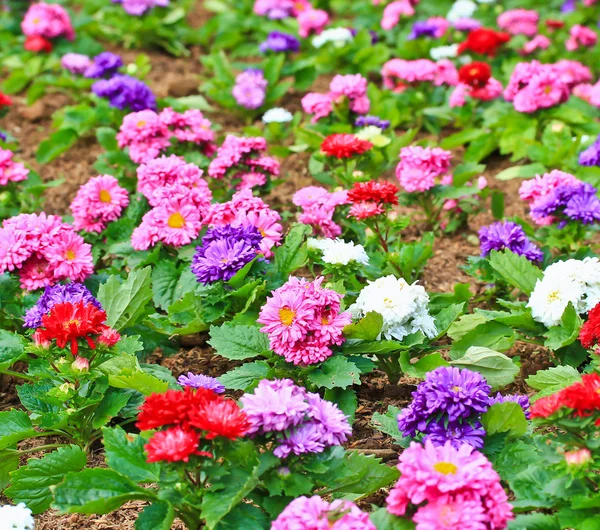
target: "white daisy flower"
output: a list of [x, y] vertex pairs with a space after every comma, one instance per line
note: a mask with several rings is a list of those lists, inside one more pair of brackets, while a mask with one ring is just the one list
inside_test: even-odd
[[27, 508], [25, 504], [21, 503], [15, 506], [9, 505], [0, 506], [0, 529], [15, 530], [34, 530], [35, 522], [33, 518], [31, 510]]
[[273, 108], [266, 111], [262, 118], [263, 123], [284, 123], [289, 122], [293, 120], [293, 114], [286, 109], [276, 107], [278, 108]]
[[346, 43], [351, 42], [354, 38], [351, 31], [347, 28], [339, 27], [324, 30], [318, 35], [313, 38], [312, 43], [315, 48], [320, 48], [328, 42], [332, 42], [337, 47], [343, 47]]

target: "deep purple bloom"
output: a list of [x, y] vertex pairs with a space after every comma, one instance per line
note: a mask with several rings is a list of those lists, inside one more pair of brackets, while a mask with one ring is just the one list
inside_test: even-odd
[[543, 258], [543, 253], [527, 237], [522, 227], [515, 222], [501, 221], [481, 228], [479, 232], [481, 254], [484, 258], [493, 250], [501, 251], [507, 249], [516, 254], [524, 256], [531, 261], [541, 261]]
[[90, 303], [99, 309], [102, 309], [101, 304], [83, 284], [77, 283], [70, 283], [63, 285], [47, 286], [35, 305], [26, 312], [24, 326], [30, 328], [39, 328], [42, 324], [42, 316], [50, 312], [50, 311], [55, 304], [68, 302], [75, 303], [82, 301], [86, 304]]
[[586, 183], [578, 189], [577, 193], [573, 194], [567, 202], [564, 211], [565, 215], [571, 219], [578, 221], [584, 224], [593, 224], [600, 221], [600, 201], [597, 196], [595, 188], [590, 183]]
[[416, 21], [412, 27], [411, 33], [408, 35], [407, 40], [414, 40], [421, 37], [430, 37], [435, 38], [436, 34], [439, 29], [439, 25], [434, 22], [428, 21]]
[[262, 106], [265, 99], [268, 82], [265, 78], [261, 70], [253, 69], [248, 69], [238, 75], [236, 78], [235, 86], [233, 87], [232, 94], [239, 105], [248, 109], [256, 109]]
[[235, 227], [228, 225], [209, 229], [202, 240], [202, 245], [198, 247], [192, 261], [191, 270], [196, 275], [199, 282], [206, 285], [220, 280], [228, 281], [241, 269], [257, 257], [258, 246], [262, 240], [262, 236], [257, 228], [251, 225]]
[[206, 388], [212, 390], [216, 393], [221, 393], [225, 392], [225, 386], [220, 383], [218, 379], [202, 374], [195, 374], [189, 371], [187, 375], [182, 375], [178, 378], [178, 382], [182, 387], [199, 388]]
[[293, 35], [281, 32], [275, 31], [270, 33], [269, 34], [266, 40], [260, 44], [259, 48], [261, 53], [267, 53], [268, 51], [279, 52], [297, 52], [300, 48], [300, 41]]
[[519, 404], [523, 410], [525, 414], [526, 419], [530, 419], [530, 411], [529, 413], [530, 403], [528, 395], [517, 394], [503, 395], [498, 392], [495, 396], [490, 397], [490, 406], [499, 403], [510, 402], [514, 402]]
[[599, 138], [590, 146], [579, 154], [579, 164], [583, 166], [600, 166], [600, 135]]
[[449, 439], [455, 448], [459, 447], [463, 444], [467, 444], [477, 449], [483, 448], [486, 433], [481, 424], [477, 421], [472, 425], [468, 423], [451, 423], [446, 426], [443, 421], [429, 423], [427, 430], [427, 434], [424, 439], [430, 441], [437, 446], [443, 446]]
[[368, 116], [360, 116], [356, 118], [355, 122], [355, 126], [358, 127], [375, 126], [383, 130], [389, 128], [390, 124], [390, 120], [384, 120], [376, 116], [366, 115]]
[[122, 110], [129, 109], [134, 112], [140, 111], [148, 109], [152, 110], [156, 110], [156, 98], [148, 86], [138, 79], [128, 76], [119, 74], [114, 76], [110, 79], [97, 81], [92, 86], [92, 90], [97, 96], [109, 99], [110, 105]]
[[119, 55], [109, 52], [103, 52], [93, 58], [93, 64], [88, 67], [85, 71], [84, 76], [88, 78], [100, 78], [108, 76], [111, 76], [117, 72], [119, 68], [123, 66], [123, 62]]

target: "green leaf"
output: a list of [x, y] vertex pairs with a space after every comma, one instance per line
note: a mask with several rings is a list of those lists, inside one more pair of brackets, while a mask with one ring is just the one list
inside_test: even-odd
[[163, 393], [167, 391], [169, 387], [168, 382], [163, 381], [154, 376], [142, 371], [138, 371], [136, 372], [131, 372], [118, 375], [109, 375], [109, 385], [116, 388], [128, 389], [135, 390], [147, 396], [153, 393]]
[[506, 402], [502, 403], [497, 403], [491, 406], [482, 416], [481, 420], [486, 432], [487, 437], [498, 433], [507, 433], [509, 438], [518, 438], [524, 435], [527, 430], [527, 422], [522, 408], [518, 403], [512, 402]]
[[155, 265], [152, 271], [152, 279], [153, 301], [156, 306], [166, 311], [175, 300], [175, 292], [181, 273], [179, 269], [173, 261], [162, 260]]
[[342, 355], [335, 355], [326, 360], [320, 367], [312, 371], [308, 375], [308, 380], [319, 387], [330, 389], [337, 387], [344, 389], [354, 384], [360, 384], [360, 371], [357, 366]]
[[2, 92], [9, 94], [15, 94], [22, 91], [28, 84], [31, 80], [29, 76], [26, 75], [24, 71], [20, 70], [15, 70], [2, 82], [1, 86]]
[[42, 457], [29, 459], [26, 465], [14, 472], [11, 477], [12, 484], [4, 493], [17, 503], [22, 502], [35, 514], [41, 513], [48, 509], [52, 501], [51, 487], [57, 484], [62, 480], [66, 473], [79, 471], [85, 467], [87, 461], [85, 451], [74, 445], [62, 447], [57, 450]]
[[131, 395], [117, 390], [113, 388], [109, 388], [105, 394], [102, 400], [94, 411], [92, 426], [97, 429], [105, 425], [120, 413], [119, 412], [127, 405]]
[[460, 146], [489, 134], [486, 130], [478, 128], [476, 129], [466, 129], [448, 136], [443, 139], [440, 143], [440, 147], [443, 149], [453, 149]]
[[288, 275], [306, 264], [308, 257], [308, 251], [305, 244], [305, 239], [312, 231], [311, 227], [307, 225], [298, 223], [293, 225], [285, 239], [284, 244], [274, 250], [274, 262], [275, 268], [280, 278], [287, 279]]
[[455, 341], [459, 340], [470, 332], [476, 329], [480, 325], [485, 323], [490, 319], [481, 313], [473, 313], [460, 316], [458, 321], [453, 322], [448, 331], [448, 336]]
[[543, 277], [543, 272], [526, 258], [507, 250], [500, 252], [494, 250], [490, 253], [489, 260], [490, 264], [494, 270], [500, 274], [505, 281], [516, 287], [526, 294], [530, 294], [533, 290], [537, 281]]
[[529, 178], [546, 172], [546, 168], [543, 164], [537, 163], [532, 163], [534, 164], [523, 165], [512, 167], [504, 170], [499, 173], [495, 176], [496, 179], [501, 181], [514, 179], [517, 178]]
[[16, 470], [19, 466], [20, 460], [19, 453], [14, 451], [6, 450], [8, 451], [0, 451], [0, 492], [2, 491], [10, 484], [11, 480], [10, 474]]
[[245, 503], [240, 503], [233, 508], [219, 523], [216, 527], [216, 530], [268, 530], [270, 527], [270, 521], [265, 513], [255, 506]]
[[118, 143], [116, 137], [117, 131], [111, 128], [107, 127], [100, 127], [96, 129], [96, 137], [99, 144], [107, 151], [119, 151]]
[[36, 152], [36, 161], [41, 164], [45, 164], [53, 160], [66, 151], [78, 141], [79, 135], [74, 129], [68, 128], [57, 131], [49, 136], [50, 137], [40, 143]]
[[461, 369], [465, 368], [480, 373], [487, 381], [493, 389], [501, 388], [513, 382], [520, 369], [512, 362], [510, 358], [501, 353], [485, 347], [473, 347], [469, 348], [463, 357], [457, 360], [451, 361], [451, 365], [456, 366]]
[[376, 526], [377, 530], [414, 530], [415, 525], [412, 521], [394, 515], [388, 512], [387, 508], [379, 508], [370, 514], [370, 521]]
[[4, 449], [20, 441], [35, 435], [36, 432], [29, 417], [26, 412], [14, 409], [12, 410], [0, 412], [0, 449]]
[[560, 530], [561, 527], [557, 516], [539, 513], [533, 513], [529, 514], [518, 514], [514, 520], [509, 522], [508, 527], [509, 530]]
[[323, 397], [327, 400], [337, 404], [341, 411], [348, 417], [350, 424], [352, 424], [354, 420], [357, 406], [357, 398], [356, 393], [352, 388], [344, 389], [337, 387], [335, 388], [326, 390]]
[[504, 219], [505, 205], [505, 195], [502, 191], [494, 190], [491, 194], [491, 207], [492, 213], [495, 219], [500, 220]]
[[369, 311], [364, 317], [357, 322], [346, 326], [343, 331], [346, 338], [351, 339], [360, 339], [370, 341], [376, 340], [380, 335], [383, 324], [383, 319], [382, 315], [374, 311]]
[[154, 495], [151, 490], [143, 489], [126, 477], [110, 469], [93, 468], [95, 469], [86, 469], [78, 473], [68, 473], [63, 482], [53, 488], [54, 501], [52, 507], [64, 513], [100, 514], [106, 514], [118, 509], [125, 503], [132, 500], [154, 500]]
[[405, 438], [400, 432], [398, 426], [398, 416], [402, 410], [396, 406], [390, 405], [384, 415], [378, 412], [373, 413], [371, 423], [377, 430], [393, 438], [395, 442], [400, 442]]
[[257, 385], [259, 381], [266, 378], [271, 370], [266, 361], [256, 361], [251, 363], [246, 363], [226, 373], [218, 378], [221, 383], [228, 389], [233, 390], [242, 390], [247, 391]]
[[23, 336], [4, 330], [0, 330], [0, 370], [8, 369], [11, 366], [16, 362], [24, 357], [24, 349], [25, 341]]
[[578, 338], [581, 326], [583, 321], [571, 303], [569, 303], [561, 319], [561, 325], [551, 327], [546, 334], [547, 339], [543, 345], [552, 350], [556, 350], [574, 343]]
[[572, 366], [567, 365], [552, 367], [544, 370], [540, 370], [526, 379], [526, 383], [533, 388], [540, 391], [534, 398], [535, 399], [556, 393], [562, 389], [573, 384], [581, 379], [581, 374]]
[[151, 287], [151, 267], [147, 267], [131, 272], [126, 281], [121, 284], [117, 275], [111, 276], [108, 281], [99, 287], [98, 298], [107, 314], [107, 324], [117, 330], [121, 330], [133, 325], [146, 312], [148, 303], [152, 299], [153, 293]]
[[158, 482], [160, 477], [160, 465], [157, 463], [147, 463], [144, 447], [147, 441], [139, 435], [132, 434], [128, 434], [120, 427], [103, 428], [103, 442], [106, 456], [106, 460], [109, 466], [123, 475], [138, 483], [149, 483]]
[[355, 343], [345, 343], [343, 347], [344, 354], [350, 354], [354, 355], [363, 354], [371, 355], [391, 353], [405, 349], [405, 347], [401, 342], [390, 340], [384, 340], [380, 341], [362, 341]]
[[165, 501], [154, 501], [153, 503], [145, 507], [139, 516], [135, 523], [135, 530], [170, 530], [175, 517], [174, 509], [172, 505]]
[[512, 347], [515, 342], [517, 337], [515, 332], [510, 326], [495, 321], [492, 321], [481, 324], [467, 333], [458, 340], [453, 343], [450, 352], [451, 359], [456, 359], [460, 358], [472, 347], [484, 347], [499, 351], [505, 351]]
[[[422, 357], [418, 359], [409, 359], [409, 350], [406, 350], [401, 353], [400, 362], [402, 370], [409, 376], [423, 379], [427, 373], [441, 366], [447, 366], [450, 364], [438, 353], [433, 353]], [[413, 360], [416, 362], [411, 362]]]
[[185, 107], [189, 109], [196, 109], [205, 112], [209, 112], [213, 110], [213, 108], [202, 95], [195, 95], [177, 98], [177, 102]]
[[229, 323], [225, 323], [219, 327], [215, 326], [211, 326], [210, 331], [210, 340], [207, 342], [215, 349], [217, 354], [231, 360], [243, 360], [253, 358], [259, 356], [268, 356], [270, 349], [268, 335], [260, 331], [259, 327], [244, 325], [237, 325]]

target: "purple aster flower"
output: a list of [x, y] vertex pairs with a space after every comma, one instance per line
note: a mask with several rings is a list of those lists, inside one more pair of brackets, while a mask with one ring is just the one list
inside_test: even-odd
[[326, 447], [321, 438], [321, 430], [317, 424], [308, 423], [300, 426], [292, 430], [292, 432], [279, 441], [280, 444], [274, 450], [274, 455], [280, 458], [285, 458], [292, 453], [299, 455], [309, 453], [321, 453]]
[[63, 55], [61, 59], [61, 66], [65, 69], [74, 74], [84, 74], [91, 65], [92, 63], [91, 59], [86, 55], [75, 53], [68, 53]]
[[599, 138], [590, 146], [579, 154], [579, 164], [583, 166], [600, 166], [600, 135]]
[[439, 28], [438, 24], [434, 22], [428, 21], [416, 21], [412, 27], [411, 33], [408, 35], [407, 40], [414, 40], [421, 37], [430, 37], [434, 38]]
[[1, 131], [0, 132], [0, 140], [4, 141], [5, 142], [7, 141], [7, 137], [5, 133]]
[[140, 111], [148, 109], [152, 110], [156, 110], [156, 98], [148, 86], [138, 79], [128, 76], [119, 74], [114, 76], [110, 79], [97, 81], [92, 86], [92, 90], [97, 96], [109, 99], [110, 105], [122, 110], [129, 109], [134, 112]]
[[259, 48], [261, 53], [267, 53], [268, 51], [279, 52], [297, 52], [300, 48], [300, 41], [293, 35], [281, 32], [275, 31], [269, 34], [264, 42], [260, 44]]
[[206, 388], [212, 390], [216, 393], [221, 393], [225, 392], [225, 386], [220, 383], [218, 379], [202, 374], [195, 374], [189, 371], [186, 375], [182, 375], [178, 378], [178, 382], [182, 387], [199, 388]]
[[387, 129], [390, 125], [390, 121], [382, 119], [376, 116], [366, 115], [368, 116], [360, 116], [356, 118], [355, 122], [355, 126], [358, 127], [375, 126], [383, 130]]
[[510, 402], [514, 402], [519, 404], [523, 410], [525, 414], [526, 419], [530, 419], [530, 403], [528, 395], [516, 394], [503, 395], [498, 392], [495, 397], [491, 395], [489, 405], [491, 406], [498, 403]]
[[469, 32], [476, 29], [480, 28], [482, 26], [481, 22], [475, 19], [469, 18], [462, 18], [455, 21], [453, 25], [456, 30], [460, 31]]
[[477, 449], [483, 448], [486, 433], [481, 424], [477, 421], [472, 425], [468, 423], [462, 423], [456, 422], [446, 426], [444, 421], [439, 421], [430, 423], [427, 429], [427, 434], [424, 439], [430, 441], [437, 446], [443, 446], [449, 439], [454, 447], [458, 448], [463, 444], [467, 444]]
[[579, 221], [584, 224], [593, 224], [600, 221], [600, 201], [597, 196], [595, 188], [590, 183], [585, 183], [582, 187], [578, 188], [577, 192], [572, 195], [567, 202], [564, 210], [564, 214], [573, 220]]
[[265, 78], [261, 70], [249, 69], [237, 75], [235, 85], [232, 90], [232, 94], [239, 105], [248, 109], [256, 109], [262, 106], [265, 99], [268, 82]]
[[561, 7], [561, 12], [564, 13], [568, 13], [572, 12], [576, 10], [576, 1], [578, 0], [565, 0], [565, 1]]
[[77, 283], [68, 283], [70, 284], [50, 286], [45, 288], [44, 292], [33, 307], [26, 312], [24, 326], [30, 328], [39, 328], [42, 324], [42, 316], [49, 313], [54, 305], [67, 302], [76, 303], [81, 301], [88, 305], [90, 303], [99, 309], [102, 309], [101, 304], [83, 284]]
[[525, 256], [529, 261], [541, 261], [543, 258], [543, 253], [527, 237], [522, 227], [516, 223], [505, 221], [503, 222], [496, 222], [491, 225], [482, 227], [479, 232], [481, 254], [484, 258], [493, 250], [501, 251], [507, 249], [516, 254]]
[[206, 234], [202, 239], [203, 245], [215, 241], [222, 239], [244, 240], [249, 244], [257, 248], [261, 242], [263, 237], [259, 230], [252, 225], [247, 225], [235, 226], [228, 224], [209, 229]]
[[143, 14], [147, 11], [154, 7], [165, 7], [169, 5], [169, 0], [112, 0], [113, 3], [118, 3], [122, 4], [125, 11], [130, 15], [139, 16]]
[[119, 68], [123, 66], [123, 62], [119, 55], [109, 52], [104, 52], [94, 57], [93, 62], [84, 72], [84, 76], [88, 78], [101, 78], [107, 76], [111, 76], [117, 72]]
[[352, 429], [345, 414], [339, 408], [336, 404], [323, 399], [317, 393], [308, 393], [307, 398], [310, 408], [308, 415], [317, 425], [321, 435], [319, 439], [327, 446], [340, 445], [347, 441], [348, 437], [352, 434]]

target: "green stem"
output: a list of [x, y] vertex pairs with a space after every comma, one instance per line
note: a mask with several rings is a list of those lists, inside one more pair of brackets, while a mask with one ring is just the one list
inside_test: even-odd
[[36, 378], [27, 375], [22, 373], [11, 370], [0, 370], [0, 374], [2, 374], [14, 377], [20, 378], [27, 381], [34, 382], [36, 381]]
[[68, 446], [68, 444], [48, 444], [40, 446], [21, 450], [6, 449], [7, 451], [16, 453], [20, 455], [37, 452], [64, 447]]

